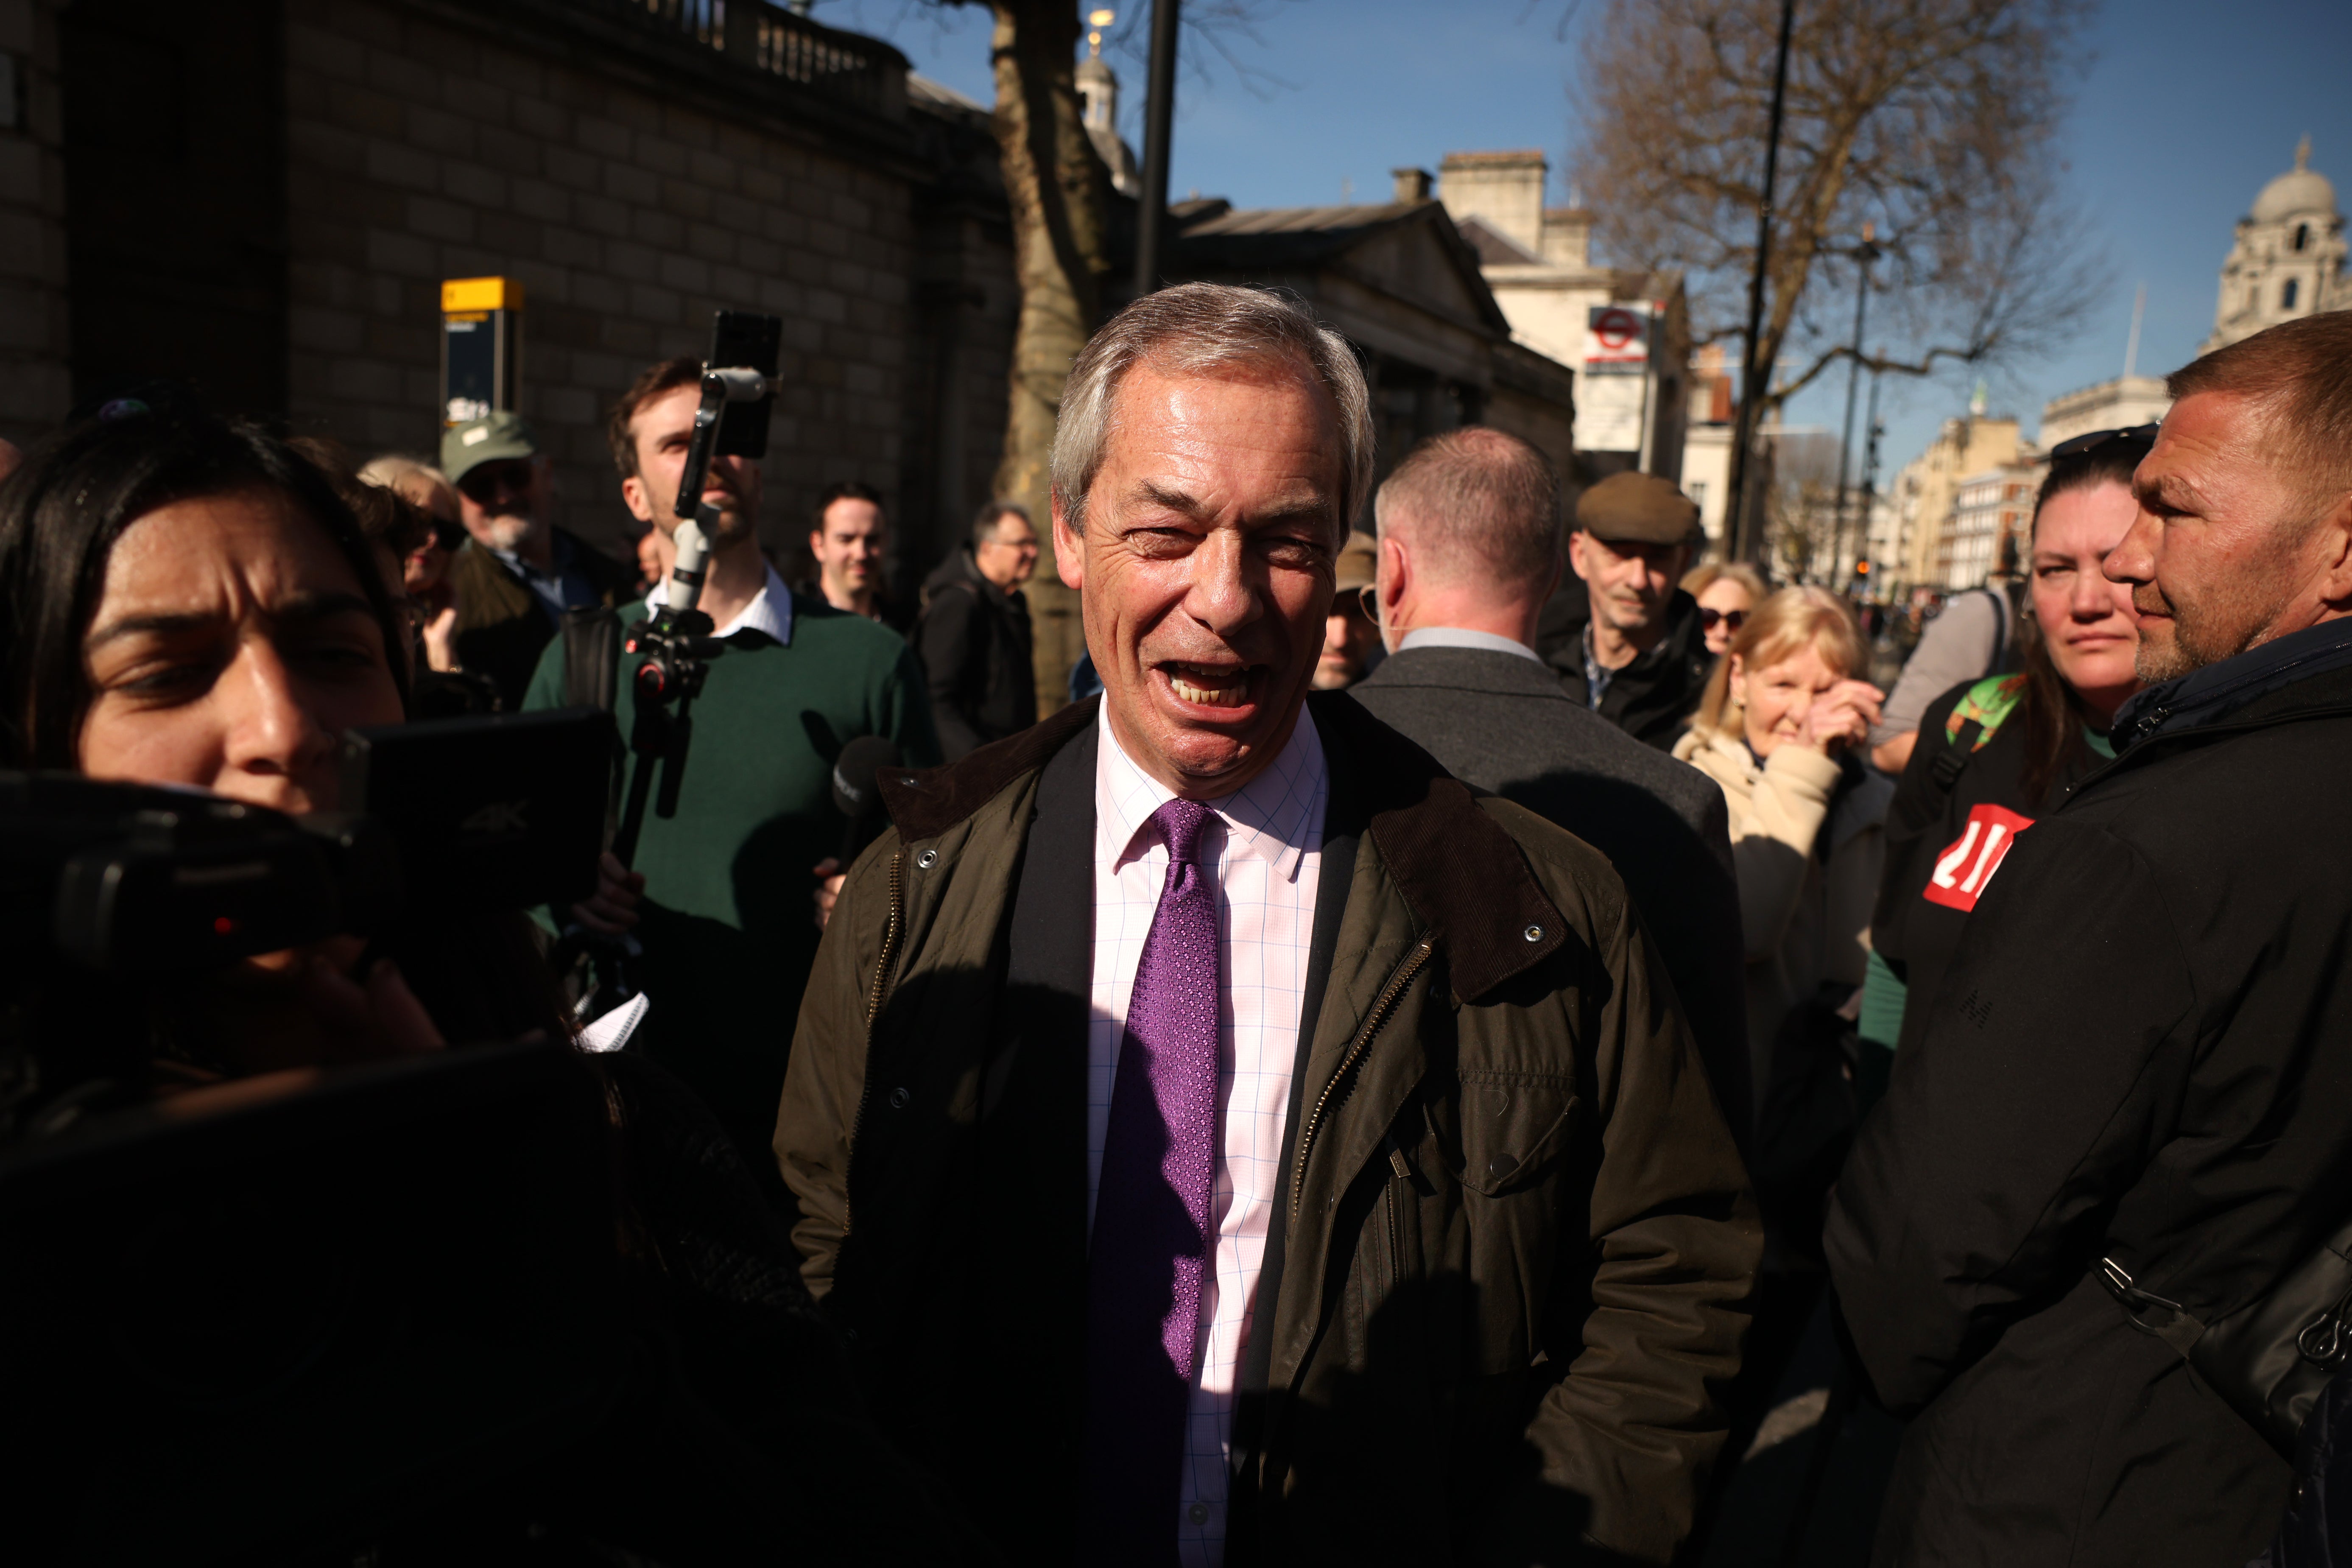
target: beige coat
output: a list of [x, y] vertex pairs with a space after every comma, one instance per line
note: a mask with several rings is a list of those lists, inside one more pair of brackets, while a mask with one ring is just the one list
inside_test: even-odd
[[[1834, 820], [1830, 810], [1841, 773], [1837, 763], [1801, 746], [1781, 745], [1760, 768], [1738, 736], [1694, 729], [1677, 742], [1673, 754], [1705, 772], [1726, 794], [1746, 950], [1748, 1039], [1759, 1107], [1765, 1101], [1773, 1043], [1790, 1011], [1827, 983], [1858, 986], [1865, 975], [1871, 920], [1883, 865], [1883, 821], [1894, 785], [1875, 773], [1838, 799]], [[1827, 859], [1818, 851], [1824, 831], [1830, 836]]]

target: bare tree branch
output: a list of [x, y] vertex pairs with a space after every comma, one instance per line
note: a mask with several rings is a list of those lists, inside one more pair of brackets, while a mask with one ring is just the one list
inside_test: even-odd
[[[2065, 214], [2045, 173], [2066, 103], [2071, 48], [2093, 0], [1804, 0], [1793, 32], [1760, 356], [1768, 366], [1791, 355], [1803, 369], [1771, 389], [1764, 417], [1854, 353], [1842, 339], [1857, 276], [1853, 252], [1865, 219], [1878, 229], [1872, 321], [1895, 347], [1863, 360], [1889, 374], [1927, 374], [1948, 363], [1999, 367], [2046, 352], [2067, 334], [2107, 278], [2077, 223]], [[1740, 336], [1752, 258], [1780, 0], [1612, 0], [1589, 35], [1577, 93], [1583, 134], [1570, 168], [1599, 216], [1601, 240], [1624, 264], [1684, 272], [1697, 343]]]

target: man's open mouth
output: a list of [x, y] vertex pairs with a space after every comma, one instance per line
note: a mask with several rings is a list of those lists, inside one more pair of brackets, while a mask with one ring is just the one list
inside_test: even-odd
[[1195, 705], [1215, 708], [1238, 708], [1248, 702], [1252, 672], [1256, 667], [1238, 664], [1220, 665], [1171, 661], [1160, 664], [1158, 668], [1168, 679], [1171, 691], [1181, 700]]

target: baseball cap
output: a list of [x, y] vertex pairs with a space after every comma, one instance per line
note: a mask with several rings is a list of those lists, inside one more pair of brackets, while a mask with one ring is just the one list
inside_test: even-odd
[[539, 453], [530, 424], [511, 411], [502, 410], [448, 428], [442, 437], [440, 466], [453, 485], [460, 484], [470, 470], [485, 463], [517, 458], [531, 458]]
[[1690, 539], [1698, 523], [1698, 508], [1672, 482], [1658, 476], [1620, 471], [1584, 490], [1576, 505], [1576, 528], [1603, 541], [1667, 545], [1681, 544]]

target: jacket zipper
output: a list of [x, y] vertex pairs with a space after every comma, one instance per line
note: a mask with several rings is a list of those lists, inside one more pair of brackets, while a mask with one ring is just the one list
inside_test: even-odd
[[1303, 1179], [1311, 1146], [1326, 1109], [1383, 1023], [1391, 1007], [1433, 952], [1433, 939], [1425, 934], [1401, 963], [1382, 989], [1339, 1065], [1319, 1096], [1302, 1131], [1292, 1178], [1293, 1202], [1291, 1219], [1296, 1224], [1303, 1204]]
[[[903, 913], [906, 848], [902, 846], [895, 852], [890, 865], [888, 912], [866, 1016], [867, 1056], [857, 1111], [853, 1123], [852, 1148], [860, 1141], [874, 1091], [873, 1057], [875, 1030], [904, 921]], [[853, 1226], [853, 1203], [845, 1190], [843, 1241], [845, 1245]]]
[[1387, 1213], [1391, 1269], [1390, 1288], [1392, 1291], [1401, 1286], [1404, 1273], [1404, 1252], [1402, 1237], [1402, 1204], [1398, 1196], [1398, 1187], [1408, 1181], [1409, 1164], [1392, 1134], [1388, 1140], [1389, 1160], [1393, 1177], [1385, 1184], [1385, 1202]]

